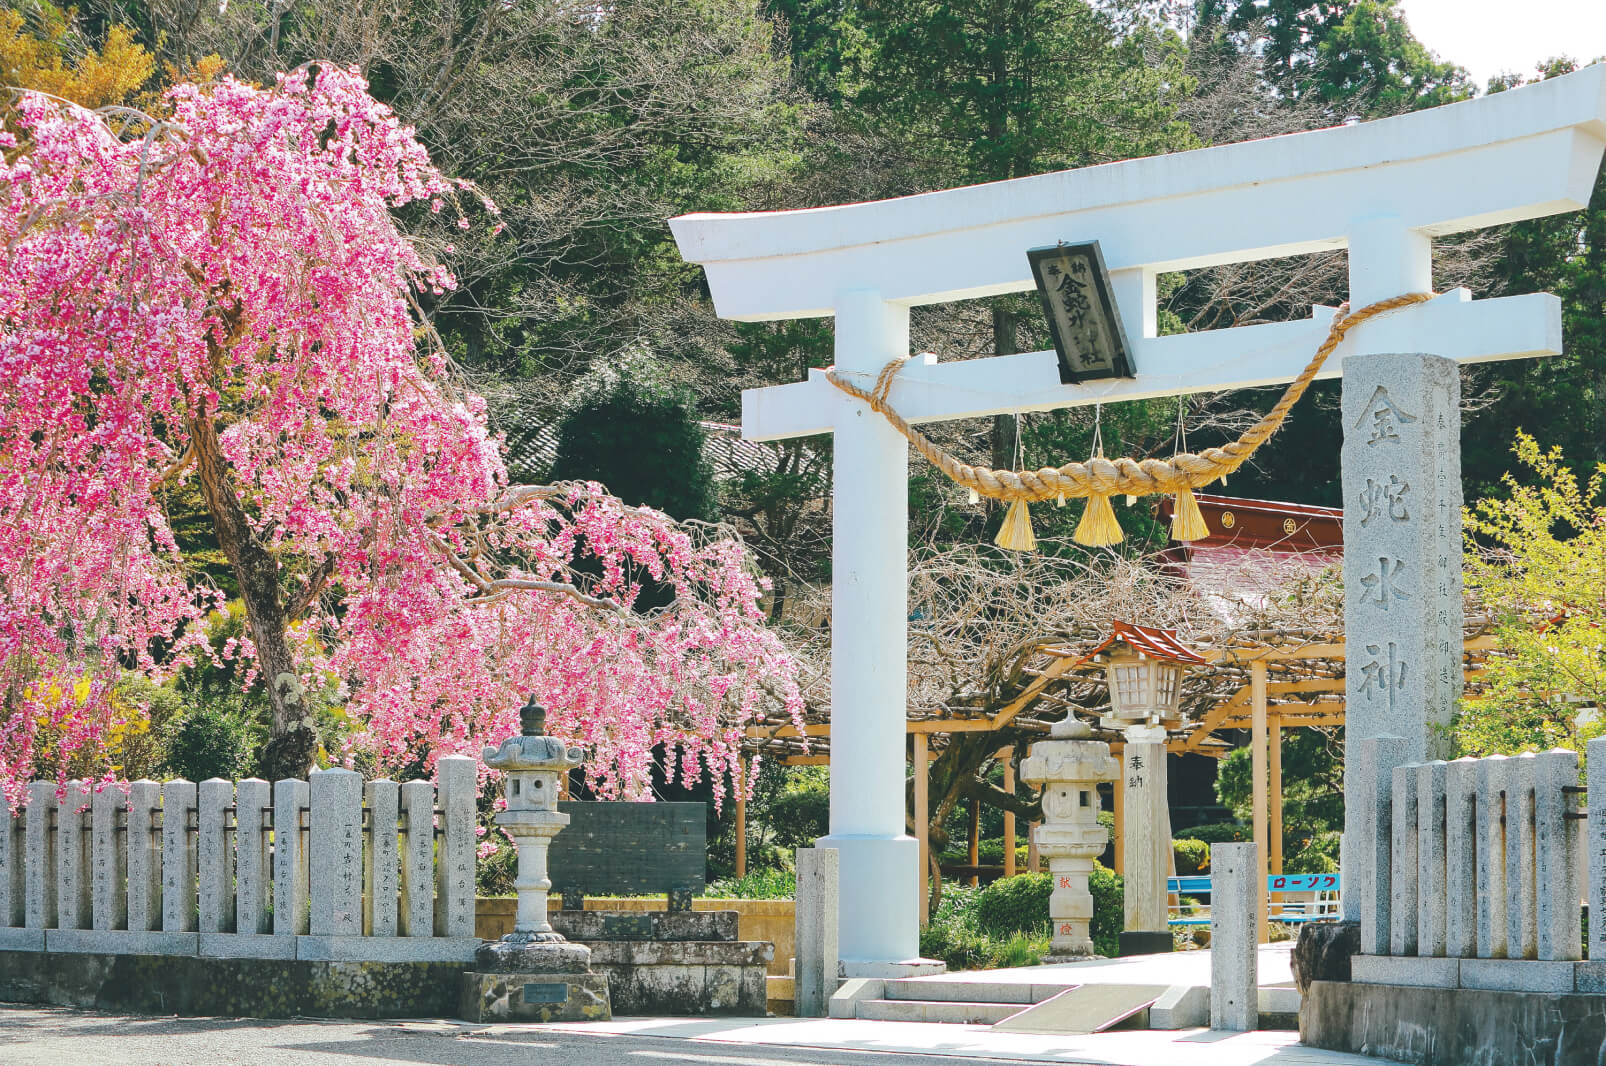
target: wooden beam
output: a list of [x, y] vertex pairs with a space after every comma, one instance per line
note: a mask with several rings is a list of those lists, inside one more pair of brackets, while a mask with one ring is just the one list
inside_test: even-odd
[[1267, 722], [1267, 667], [1263, 659], [1251, 662], [1252, 754], [1252, 813], [1253, 839], [1256, 846], [1256, 892], [1257, 910], [1256, 923], [1258, 943], [1269, 942], [1269, 930], [1265, 902], [1266, 864], [1268, 855], [1266, 726]]
[[[1003, 834], [1004, 852], [1003, 856], [1004, 876], [1008, 878], [1016, 875], [1015, 841], [1016, 837], [1016, 820], [1013, 811], [1005, 810], [1003, 817]], [[1003, 790], [1013, 797], [1015, 792], [1015, 769], [1013, 763], [1013, 748], [1004, 748], [998, 755], [1004, 760], [1003, 773]]]
[[746, 800], [747, 764], [745, 758], [738, 761], [737, 790], [735, 812], [736, 823], [735, 856], [735, 876], [739, 879], [745, 877], [747, 870]]
[[919, 857], [919, 917], [922, 927], [928, 923], [930, 894], [929, 885], [930, 856], [929, 827], [929, 742], [924, 734], [916, 734], [911, 739], [912, 746], [914, 818]]
[[802, 756], [787, 756], [782, 759], [783, 765], [802, 766], [829, 766], [831, 758], [827, 755], [806, 755]]
[[1029, 873], [1041, 873], [1041, 859], [1037, 841], [1036, 831], [1041, 823], [1034, 821], [1028, 825], [1028, 846], [1027, 869]]
[[1283, 720], [1280, 715], [1271, 715], [1267, 723], [1270, 731], [1269, 764], [1269, 784], [1271, 804], [1269, 814], [1270, 872], [1281, 875], [1283, 871], [1283, 791], [1282, 768], [1282, 736]]
[[[1304, 644], [1278, 645], [1260, 648], [1225, 648], [1205, 653], [1205, 657], [1215, 664], [1245, 664], [1255, 661], [1283, 661], [1309, 659], [1343, 660], [1346, 656], [1346, 645], [1342, 642], [1312, 642]], [[1464, 640], [1464, 652], [1480, 653], [1494, 650], [1499, 644], [1493, 634], [1481, 634]]]
[[1113, 867], [1116, 874], [1124, 873], [1123, 852], [1124, 808], [1124, 792], [1125, 788], [1124, 759], [1118, 756], [1118, 764], [1122, 769], [1114, 783], [1113, 796]]
[[[980, 815], [980, 800], [973, 795], [970, 800], [969, 814], [968, 859], [970, 867], [974, 868], [979, 866]], [[973, 873], [970, 878], [970, 884], [973, 888], [979, 885], [979, 876]]]

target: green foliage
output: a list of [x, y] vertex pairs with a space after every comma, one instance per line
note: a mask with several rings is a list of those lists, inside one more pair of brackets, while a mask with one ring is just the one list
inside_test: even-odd
[[1088, 882], [1093, 901], [1093, 914], [1090, 924], [1090, 932], [1096, 953], [1108, 957], [1117, 956], [1119, 948], [1119, 934], [1124, 930], [1124, 878], [1096, 861]]
[[497, 849], [476, 862], [476, 894], [481, 896], [504, 897], [515, 895], [515, 881], [517, 869], [517, 853], [514, 847], [493, 830], [490, 837], [497, 845]]
[[701, 895], [710, 898], [764, 899], [793, 899], [796, 892], [796, 877], [793, 871], [770, 868], [754, 871], [741, 878], [727, 878], [709, 882]]
[[977, 915], [977, 901], [984, 890], [953, 886], [945, 888], [942, 902], [926, 927], [921, 931], [920, 944], [922, 957], [941, 959], [953, 970], [986, 969], [1038, 964], [1048, 951], [1050, 939], [1046, 929], [1035, 932], [1004, 931], [985, 927]]
[[799, 767], [791, 769], [784, 784], [771, 803], [767, 815], [767, 822], [771, 826], [775, 842], [785, 848], [807, 847], [829, 832], [830, 795], [828, 770], [824, 767]]
[[1235, 822], [1224, 822], [1199, 825], [1187, 829], [1188, 838], [1208, 844], [1227, 842], [1246, 842], [1252, 840], [1252, 827]]
[[1049, 897], [1053, 889], [1052, 877], [1045, 873], [1027, 873], [994, 881], [981, 890], [975, 899], [974, 910], [978, 925], [990, 933], [1020, 932], [1042, 935], [1050, 930]]
[[[1283, 786], [1283, 843], [1284, 869], [1288, 872], [1330, 872], [1327, 859], [1344, 819], [1342, 744], [1339, 732], [1310, 728], [1285, 731], [1282, 743]], [[1252, 821], [1252, 783], [1251, 750], [1240, 747], [1220, 761], [1216, 786], [1217, 796], [1245, 825], [1237, 827], [1244, 835], [1238, 839], [1250, 839], [1248, 826]], [[1188, 830], [1196, 839], [1209, 839], [1200, 833], [1209, 826]]]
[[704, 451], [708, 436], [699, 423], [693, 395], [670, 382], [656, 363], [639, 351], [598, 367], [578, 385], [557, 428], [558, 444], [551, 475], [554, 480], [592, 480], [601, 482], [627, 504], [652, 506], [678, 519], [714, 520], [719, 515], [712, 468]]
[[1603, 729], [1597, 713], [1580, 720], [1579, 707], [1606, 705], [1606, 603], [1600, 590], [1606, 586], [1606, 464], [1600, 465], [1583, 484], [1564, 462], [1560, 448], [1542, 449], [1532, 437], [1520, 433], [1514, 451], [1533, 479], [1531, 484], [1507, 475], [1505, 496], [1481, 498], [1464, 516], [1468, 542], [1464, 571], [1466, 582], [1493, 616], [1501, 653], [1488, 659], [1479, 692], [1464, 699], [1454, 725], [1461, 753], [1476, 756], [1566, 746], [1582, 753], [1587, 741]]
[[166, 736], [163, 769], [168, 775], [196, 781], [217, 777], [233, 780], [249, 775], [264, 735], [259, 722], [237, 711], [215, 706], [193, 707], [174, 722]]
[[1198, 839], [1181, 838], [1172, 840], [1176, 871], [1179, 876], [1199, 874], [1207, 870], [1210, 863], [1210, 848], [1208, 843]]

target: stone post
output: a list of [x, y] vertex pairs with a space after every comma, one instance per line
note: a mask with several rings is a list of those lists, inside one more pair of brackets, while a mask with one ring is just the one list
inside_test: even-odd
[[437, 761], [437, 782], [442, 832], [436, 866], [437, 888], [435, 923], [437, 936], [472, 936], [474, 931], [476, 838], [474, 834], [477, 791], [477, 770], [474, 759], [464, 756], [444, 756]]
[[1446, 883], [1447, 858], [1446, 849], [1447, 812], [1446, 805], [1447, 763], [1436, 760], [1417, 767], [1415, 784], [1417, 795], [1417, 942], [1419, 955], [1441, 957], [1446, 954], [1448, 916], [1447, 912]]
[[1415, 764], [1395, 767], [1391, 778], [1380, 780], [1380, 787], [1388, 787], [1392, 782], [1392, 845], [1389, 872], [1390, 900], [1390, 923], [1389, 954], [1396, 956], [1416, 955], [1418, 943], [1418, 811]]
[[[1354, 880], [1345, 873], [1346, 884], [1355, 888], [1345, 894], [1358, 896], [1357, 916], [1361, 924], [1361, 954], [1389, 955], [1392, 891], [1391, 866], [1393, 818], [1393, 768], [1404, 763], [1405, 742], [1399, 737], [1385, 736], [1366, 738], [1356, 743], [1346, 770], [1346, 819], [1359, 822], [1347, 834], [1352, 846], [1346, 851], [1357, 870]], [[1368, 782], [1368, 788], [1357, 796], [1356, 780]]]
[[126, 800], [123, 791], [115, 785], [104, 785], [95, 794], [91, 804], [92, 928], [97, 931], [122, 930], [127, 922], [127, 893], [125, 887], [127, 876], [126, 830], [118, 824], [118, 816], [124, 809]]
[[382, 779], [368, 782], [364, 785], [370, 824], [368, 845], [364, 853], [364, 881], [367, 888], [363, 895], [363, 934], [370, 936], [395, 936], [397, 932], [399, 864], [398, 845], [399, 785], [394, 781]]
[[234, 783], [221, 777], [200, 781], [197, 792], [199, 895], [199, 930], [204, 933], [225, 933], [234, 931], [235, 903], [235, 866], [229, 831], [228, 809], [233, 803]]
[[310, 934], [326, 936], [357, 936], [362, 934], [362, 776], [354, 771], [341, 769], [313, 770], [309, 777], [311, 831], [308, 843], [311, 886]]
[[140, 779], [130, 783], [128, 792], [127, 839], [127, 928], [131, 931], [148, 932], [161, 928], [161, 855], [159, 831], [155, 821], [160, 806], [161, 785], [154, 780]]
[[1476, 794], [1476, 870], [1477, 892], [1476, 923], [1476, 955], [1480, 958], [1505, 958], [1507, 951], [1505, 824], [1505, 756], [1496, 755], [1477, 760], [1475, 768]]
[[55, 835], [51, 830], [56, 804], [56, 787], [53, 781], [34, 781], [29, 783], [25, 834], [26, 846], [25, 925], [31, 929], [55, 928], [57, 919]]
[[1535, 881], [1536, 859], [1534, 844], [1534, 776], [1536, 757], [1530, 752], [1505, 760], [1505, 822], [1506, 939], [1507, 957], [1513, 959], [1535, 959], [1537, 955], [1537, 895]]
[[302, 812], [308, 809], [310, 788], [306, 780], [284, 779], [274, 782], [273, 836], [274, 840], [273, 934], [281, 936], [307, 934], [309, 930], [309, 875], [305, 836], [302, 829]]
[[271, 785], [264, 779], [248, 778], [240, 780], [236, 787], [236, 932], [243, 934], [265, 934], [270, 931], [269, 886], [271, 880], [270, 851], [267, 817], [271, 808]]
[[1365, 883], [1371, 852], [1353, 845], [1364, 835], [1367, 818], [1355, 798], [1372, 795], [1378, 784], [1357, 756], [1360, 741], [1390, 733], [1402, 738], [1406, 763], [1419, 763], [1444, 757], [1444, 732], [1462, 689], [1462, 622], [1459, 373], [1455, 361], [1430, 355], [1379, 354], [1347, 358], [1343, 365], [1343, 413], [1342, 480], [1344, 496], [1346, 677], [1346, 851], [1344, 875], [1348, 883]]
[[1114, 780], [1122, 770], [1110, 753], [1108, 744], [1091, 740], [1091, 727], [1070, 717], [1052, 726], [1051, 739], [1034, 744], [1020, 768], [1021, 781], [1042, 789], [1044, 822], [1031, 833], [1041, 855], [1047, 859], [1053, 887], [1049, 902], [1052, 935], [1051, 952], [1046, 961], [1055, 962], [1091, 956], [1095, 951], [1089, 930], [1094, 904], [1087, 882], [1095, 859], [1103, 850], [1108, 836], [1097, 822], [1099, 782]]
[[[485, 765], [504, 772], [506, 806], [494, 819], [515, 841], [518, 863], [515, 885], [518, 895], [514, 932], [477, 949], [474, 970], [463, 974], [460, 1007], [462, 1016], [471, 1021], [508, 1020], [551, 1022], [609, 1019], [611, 1010], [607, 976], [590, 972], [590, 949], [567, 941], [548, 921], [547, 851], [553, 837], [569, 824], [570, 816], [558, 810], [559, 778], [583, 763], [583, 750], [544, 734], [545, 712], [532, 697], [520, 711], [521, 733], [483, 751]], [[464, 758], [470, 773], [466, 782], [453, 776], [445, 758], [439, 762], [442, 797], [449, 835], [454, 806], [466, 793], [472, 800], [473, 762]], [[471, 880], [469, 887], [470, 923], [473, 901]]]
[[1121, 955], [1170, 951], [1172, 942], [1168, 924], [1166, 882], [1171, 848], [1165, 738], [1163, 726], [1128, 726], [1119, 787], [1124, 787], [1124, 812], [1122, 835], [1125, 927], [1121, 935]]
[[1218, 1030], [1251, 1031], [1258, 1026], [1258, 957], [1257, 900], [1266, 887], [1260, 882], [1257, 849], [1253, 843], [1220, 843], [1211, 848], [1211, 871], [1212, 875], [1210, 1028]]
[[399, 931], [402, 936], [427, 937], [433, 934], [433, 820], [434, 786], [428, 781], [407, 781], [400, 786], [400, 800], [404, 821], [400, 876]]
[[1578, 782], [1578, 755], [1571, 750], [1557, 749], [1536, 756], [1535, 795], [1535, 824], [1537, 955], [1540, 960], [1575, 961], [1581, 957], [1580, 902], [1585, 892], [1579, 828], [1575, 815], [1579, 807], [1576, 790]]
[[197, 928], [197, 856], [193, 828], [196, 811], [196, 784], [183, 779], [175, 779], [162, 783], [162, 928], [166, 933], [195, 932]]
[[1446, 955], [1458, 958], [1475, 957], [1477, 949], [1477, 898], [1476, 759], [1462, 758], [1448, 764], [1446, 778]]
[[795, 928], [794, 1014], [798, 1017], [825, 1017], [837, 986], [838, 968], [839, 854], [834, 848], [797, 848], [796, 855], [797, 874]]
[[[1591, 918], [1589, 931], [1591, 960], [1606, 960], [1606, 801], [1592, 798], [1587, 807], [1586, 835], [1585, 846], [1587, 854], [1587, 891], [1586, 900]], [[1589, 797], [1606, 798], [1606, 737], [1599, 737], [1588, 741], [1586, 764], [1587, 785]]]
[[58, 802], [57, 833], [58, 916], [57, 927], [61, 929], [88, 929], [91, 925], [91, 895], [87, 809], [91, 799], [85, 781], [71, 780], [66, 783], [64, 793]]
[[13, 814], [8, 805], [0, 805], [0, 926], [20, 927], [24, 924], [25, 878], [24, 810]]

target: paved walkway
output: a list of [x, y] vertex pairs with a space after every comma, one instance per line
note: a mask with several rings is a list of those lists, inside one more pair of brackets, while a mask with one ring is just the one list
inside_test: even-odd
[[132, 1017], [52, 1008], [0, 1007], [0, 1061], [9, 1066], [523, 1066], [951, 1066], [978, 1059], [1108, 1066], [1379, 1066], [1380, 1060], [1300, 1048], [1293, 1033], [1219, 1034], [1197, 1029], [1178, 1033], [1124, 1032], [1081, 1037], [1052, 1037], [991, 1033], [984, 1027], [856, 1021], [627, 1019], [580, 1025], [477, 1025], [439, 1020], [359, 1022], [302, 1020], [274, 1021]]
[[[911, 980], [917, 982], [995, 984], [1023, 984], [1070, 987], [1087, 984], [1116, 984], [1158, 986], [1190, 985], [1209, 986], [1211, 978], [1209, 949], [1170, 953], [1094, 959], [1070, 963], [1038, 965], [1017, 968], [956, 971]], [[1293, 942], [1260, 945], [1258, 955], [1258, 986], [1263, 987], [1293, 987], [1291, 960]]]

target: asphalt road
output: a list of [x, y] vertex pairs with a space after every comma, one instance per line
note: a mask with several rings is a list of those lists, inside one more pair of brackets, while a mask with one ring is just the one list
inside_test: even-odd
[[147, 1018], [45, 1008], [0, 1008], [0, 1066], [789, 1066], [802, 1063], [829, 1066], [920, 1066], [974, 1064], [976, 1060], [953, 1057], [689, 1043], [676, 1039], [539, 1031], [513, 1026], [475, 1026], [450, 1022], [373, 1022]]

